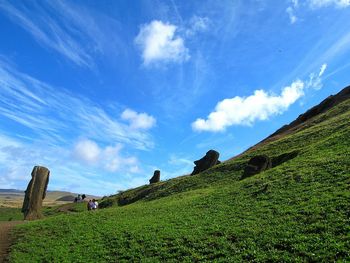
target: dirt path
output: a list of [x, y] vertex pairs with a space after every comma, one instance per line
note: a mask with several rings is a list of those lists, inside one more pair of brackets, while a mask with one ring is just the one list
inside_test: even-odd
[[10, 240], [10, 231], [14, 226], [25, 222], [23, 221], [3, 221], [5, 222], [0, 222], [0, 263], [6, 262], [6, 259], [10, 245], [11, 245]]

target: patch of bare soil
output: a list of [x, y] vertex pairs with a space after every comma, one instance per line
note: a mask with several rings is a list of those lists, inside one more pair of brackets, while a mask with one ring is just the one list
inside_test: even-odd
[[7, 262], [7, 258], [9, 250], [11, 243], [10, 232], [12, 228], [16, 225], [23, 223], [25, 222], [23, 221], [6, 221], [4, 222], [0, 222], [0, 263]]

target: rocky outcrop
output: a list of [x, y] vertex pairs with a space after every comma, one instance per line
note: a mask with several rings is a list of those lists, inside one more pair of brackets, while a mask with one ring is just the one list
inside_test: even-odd
[[204, 157], [198, 160], [194, 161], [195, 166], [193, 171], [190, 175], [194, 175], [206, 170], [220, 163], [222, 163], [217, 159], [219, 158], [219, 154], [217, 151], [213, 150], [209, 150]]
[[271, 168], [272, 166], [271, 160], [268, 156], [264, 155], [257, 155], [259, 156], [252, 157], [249, 161], [247, 165], [244, 170], [244, 172], [241, 178], [242, 179], [246, 178], [259, 173], [266, 170]]
[[314, 117], [327, 111], [333, 107], [344, 101], [348, 99], [350, 99], [350, 86], [348, 86], [335, 95], [332, 95], [328, 97], [319, 104], [313, 107], [304, 113], [300, 115], [299, 116], [298, 118], [289, 124], [282, 127], [265, 139], [266, 140], [277, 135], [284, 133], [291, 130], [295, 129], [301, 125]]
[[159, 170], [155, 170], [154, 173], [153, 177], [149, 180], [150, 184], [151, 184], [155, 183], [160, 182], [160, 172]]
[[25, 192], [24, 203], [23, 201], [22, 211], [24, 215], [24, 220], [33, 220], [38, 219], [43, 217], [42, 212], [41, 213], [43, 199], [45, 198], [48, 184], [49, 180], [50, 171], [45, 167], [39, 166], [35, 166], [31, 174], [32, 177]]

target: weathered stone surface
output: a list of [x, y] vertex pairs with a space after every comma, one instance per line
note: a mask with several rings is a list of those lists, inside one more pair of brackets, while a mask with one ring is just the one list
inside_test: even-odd
[[333, 107], [346, 100], [350, 98], [350, 86], [348, 86], [335, 95], [332, 95], [328, 97], [320, 103], [299, 116], [298, 118], [289, 124], [282, 127], [265, 139], [263, 141], [275, 136], [280, 135], [287, 132], [291, 132], [296, 129], [301, 126], [300, 125], [304, 124], [311, 119], [316, 116], [327, 111]]
[[298, 156], [299, 152], [297, 151], [290, 151], [292, 152], [287, 152], [275, 157], [274, 156], [271, 160], [272, 162], [272, 167], [275, 167], [282, 164], [283, 163], [288, 161]]
[[149, 180], [150, 184], [151, 184], [155, 183], [160, 182], [160, 172], [159, 170], [155, 170], [154, 173], [153, 177]]
[[259, 156], [252, 157], [245, 168], [244, 172], [241, 178], [242, 179], [246, 178], [259, 173], [266, 170], [271, 168], [272, 166], [271, 160], [268, 156], [264, 155], [257, 155]]
[[190, 175], [194, 175], [206, 170], [220, 163], [222, 163], [217, 159], [219, 158], [219, 154], [217, 151], [213, 150], [209, 150], [204, 157], [198, 160], [194, 161], [195, 166], [193, 171]]
[[24, 214], [24, 220], [33, 220], [38, 219], [43, 217], [41, 210], [42, 206], [42, 202], [46, 195], [47, 188], [49, 180], [50, 171], [45, 167], [39, 166], [35, 166], [31, 174], [32, 177], [25, 192], [24, 203], [23, 201], [22, 211]]

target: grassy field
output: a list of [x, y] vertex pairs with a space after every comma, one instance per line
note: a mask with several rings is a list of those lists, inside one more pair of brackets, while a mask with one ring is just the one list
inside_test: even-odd
[[[150, 186], [143, 186], [106, 199], [102, 202], [107, 208], [92, 212], [83, 212], [52, 216], [45, 219], [18, 226], [14, 232], [17, 242], [11, 247], [10, 262], [128, 262], [132, 261], [153, 262], [203, 261], [244, 262], [350, 262], [350, 101], [346, 101], [326, 113], [316, 117], [305, 129], [250, 151], [236, 159], [219, 165], [196, 176], [184, 176]], [[277, 160], [281, 155], [289, 152], [297, 152], [297, 156], [269, 170], [241, 181], [244, 165], [250, 157], [259, 154], [265, 154]], [[82, 207], [76, 211], [84, 211]]]
[[[84, 202], [80, 203], [74, 203], [56, 204], [52, 206], [44, 206], [42, 210], [44, 216], [46, 217], [55, 216], [61, 214], [65, 214], [82, 212], [86, 210], [86, 204], [87, 203]], [[21, 208], [11, 207], [0, 207], [0, 221], [8, 221], [23, 220], [23, 213], [21, 212]]]
[[21, 210], [20, 208], [4, 207], [0, 207], [0, 221], [8, 221], [23, 220], [23, 215], [20, 210]]

